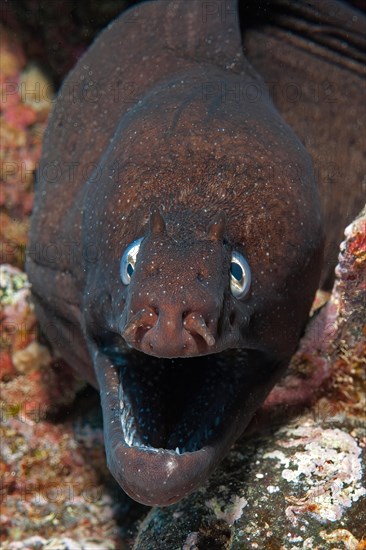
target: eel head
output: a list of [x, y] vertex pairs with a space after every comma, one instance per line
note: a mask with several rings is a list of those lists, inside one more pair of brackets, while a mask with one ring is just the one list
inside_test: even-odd
[[[237, 248], [230, 238], [225, 213], [219, 211], [204, 223], [200, 219], [193, 223], [188, 212], [179, 223], [171, 224], [169, 214], [153, 207], [146, 223], [144, 233], [125, 246], [119, 264], [119, 291], [113, 295], [102, 288], [112, 286], [108, 278], [86, 294], [94, 300], [85, 304], [86, 330], [100, 390], [103, 411], [107, 458], [111, 472], [126, 492], [134, 499], [148, 505], [169, 505], [179, 500], [202, 484], [241, 434], [283, 371], [296, 345], [309, 304], [287, 307], [292, 299], [293, 285], [288, 283], [272, 291], [271, 297], [266, 290], [256, 293], [251, 285], [265, 286], [265, 275], [261, 274], [253, 255], [248, 260], [244, 247]], [[189, 225], [202, 227], [194, 233], [186, 229]], [[314, 289], [312, 283], [307, 291], [310, 297]]]

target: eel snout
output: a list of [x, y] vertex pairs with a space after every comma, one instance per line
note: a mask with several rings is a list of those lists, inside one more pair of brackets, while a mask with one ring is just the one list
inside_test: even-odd
[[[160, 211], [153, 208], [150, 214], [150, 228], [146, 237], [132, 243], [125, 253], [121, 264], [122, 279], [128, 288], [128, 297], [122, 318], [120, 332], [125, 341], [132, 347], [147, 354], [162, 358], [188, 357], [211, 354], [222, 348], [221, 336], [223, 311], [224, 296], [229, 286], [229, 256], [223, 245], [226, 217], [223, 212], [219, 212], [208, 225], [205, 237], [200, 239], [180, 239], [175, 235], [168, 234], [164, 218]], [[130, 262], [131, 276], [124, 276]], [[133, 258], [128, 256], [130, 250], [135, 252]]]
[[198, 307], [195, 311], [187, 312], [183, 304], [177, 303], [159, 307], [144, 307], [126, 323], [122, 335], [127, 343], [142, 352], [160, 357], [170, 358], [210, 353], [216, 341], [217, 324], [217, 314], [206, 315]]

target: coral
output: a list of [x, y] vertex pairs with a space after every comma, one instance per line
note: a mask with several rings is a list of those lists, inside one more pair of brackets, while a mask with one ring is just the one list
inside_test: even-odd
[[1, 28], [0, 55], [1, 59], [0, 70], [0, 139], [2, 145], [0, 159], [1, 166], [0, 181], [1, 185], [0, 200], [0, 262], [20, 266], [24, 265], [24, 253], [29, 225], [28, 217], [32, 208], [35, 171], [41, 155], [41, 142], [54, 92], [50, 83], [40, 70], [30, 64], [26, 65], [24, 53], [19, 42], [7, 29]]
[[0, 355], [1, 359], [0, 368], [0, 380], [8, 379], [16, 375], [16, 366], [12, 360], [11, 355], [24, 348], [35, 338], [36, 321], [30, 301], [30, 294], [29, 285], [25, 274], [18, 269], [8, 265], [0, 265], [0, 326], [1, 330], [0, 347]]
[[2, 410], [5, 415], [4, 410], [18, 411], [22, 407], [24, 416], [35, 415], [33, 409], [38, 410], [41, 406], [43, 411], [50, 413], [60, 407], [70, 403], [74, 400], [75, 394], [85, 383], [76, 380], [69, 367], [62, 362], [53, 360], [47, 348], [41, 345], [37, 340], [39, 336], [30, 296], [30, 287], [26, 275], [18, 269], [8, 265], [1, 265], [0, 270], [0, 320], [1, 334], [0, 349], [2, 361], [0, 367], [0, 387], [3, 393]]
[[[271, 458], [279, 460], [281, 464], [285, 466], [281, 474], [283, 479], [293, 485], [297, 493], [302, 489], [303, 495], [287, 497], [291, 505], [287, 507], [285, 513], [292, 523], [296, 524], [299, 514], [312, 513], [318, 520], [335, 521], [341, 519], [345, 507], [351, 507], [353, 503], [366, 494], [366, 488], [361, 485], [360, 480], [362, 475], [361, 458], [361, 449], [354, 438], [345, 431], [338, 429], [322, 429], [311, 420], [293, 429], [285, 428], [283, 432], [278, 432], [279, 437], [284, 432], [286, 439], [277, 441], [277, 446], [291, 450], [288, 454], [275, 450], [265, 454], [264, 458]], [[294, 451], [294, 447], [303, 449]]]
[[246, 498], [236, 495], [231, 495], [229, 500], [226, 495], [225, 502], [220, 502], [214, 498], [210, 500], [206, 501], [206, 505], [213, 511], [218, 519], [222, 519], [227, 522], [229, 526], [232, 526], [237, 520], [241, 518], [244, 509], [247, 504]]

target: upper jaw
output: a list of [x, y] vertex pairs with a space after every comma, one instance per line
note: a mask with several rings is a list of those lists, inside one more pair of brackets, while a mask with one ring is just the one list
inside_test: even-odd
[[132, 308], [125, 308], [125, 312], [122, 316], [119, 325], [119, 333], [128, 346], [146, 354], [160, 358], [168, 358], [193, 357], [219, 353], [224, 350], [239, 347], [240, 336], [238, 323], [229, 323], [230, 312], [224, 311], [221, 303], [209, 311], [205, 312], [196, 310], [184, 312], [180, 311], [180, 306], [157, 308], [146, 306], [133, 313]]
[[225, 350], [236, 348], [239, 339], [238, 335], [232, 334], [224, 339], [216, 338], [214, 342], [210, 345], [198, 338], [193, 337], [189, 333], [181, 344], [168, 338], [159, 345], [151, 345], [151, 340], [144, 339], [143, 337], [138, 341], [133, 341], [125, 340], [130, 349], [133, 349], [146, 355], [161, 359], [178, 359], [183, 358], [187, 359], [191, 358], [217, 354]]

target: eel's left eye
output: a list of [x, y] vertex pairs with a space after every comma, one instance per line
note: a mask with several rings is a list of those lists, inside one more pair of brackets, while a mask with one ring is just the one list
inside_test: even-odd
[[143, 237], [132, 242], [125, 250], [121, 259], [120, 268], [120, 274], [123, 284], [127, 285], [131, 282], [131, 277], [135, 268], [136, 261], [137, 257]]
[[239, 252], [233, 251], [232, 254], [230, 269], [230, 286], [231, 292], [234, 297], [238, 299], [244, 298], [247, 294], [250, 288], [251, 282], [251, 275], [250, 268], [248, 263], [245, 259]]

